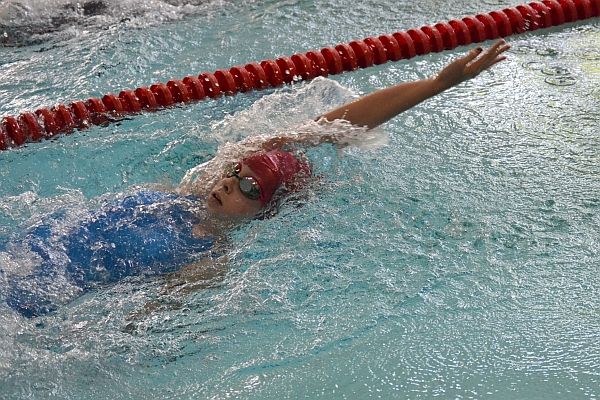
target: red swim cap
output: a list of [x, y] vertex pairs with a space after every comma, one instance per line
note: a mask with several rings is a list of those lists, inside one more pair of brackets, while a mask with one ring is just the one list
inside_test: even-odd
[[288, 189], [295, 190], [299, 182], [299, 178], [310, 176], [311, 172], [310, 167], [307, 163], [299, 159], [291, 153], [277, 149], [266, 152], [262, 152], [254, 154], [242, 160], [242, 163], [248, 166], [254, 173], [254, 177], [260, 187], [261, 191], [259, 199], [263, 207], [270, 202], [275, 192], [280, 186], [284, 186]]

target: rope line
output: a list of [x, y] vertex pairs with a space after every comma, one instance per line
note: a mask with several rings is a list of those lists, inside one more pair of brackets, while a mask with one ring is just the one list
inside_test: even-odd
[[75, 101], [67, 105], [59, 104], [51, 108], [44, 107], [32, 112], [24, 112], [18, 116], [5, 116], [0, 123], [0, 151], [49, 138], [109, 121], [111, 117], [156, 110], [180, 103], [185, 103], [248, 91], [280, 86], [296, 79], [309, 80], [319, 76], [328, 76], [384, 63], [451, 49], [461, 46], [600, 16], [600, 0], [542, 0], [503, 9], [438, 23], [434, 25], [357, 40], [321, 49], [248, 64], [187, 77], [132, 90], [122, 90], [118, 95], [110, 94], [84, 101]]

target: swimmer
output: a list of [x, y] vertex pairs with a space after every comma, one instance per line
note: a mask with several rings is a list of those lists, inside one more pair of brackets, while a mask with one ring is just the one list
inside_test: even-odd
[[[227, 230], [246, 220], [267, 215], [283, 195], [299, 190], [311, 176], [311, 166], [301, 153], [293, 150], [294, 145], [338, 144], [334, 135], [301, 133], [296, 135], [280, 136], [268, 139], [216, 177], [203, 177], [180, 187], [174, 193], [145, 189], [106, 204], [67, 232], [55, 232], [52, 223], [42, 223], [27, 232], [25, 236], [14, 240], [11, 246], [32, 257], [37, 262], [30, 270], [9, 276], [6, 301], [9, 307], [26, 317], [37, 317], [56, 310], [58, 306], [101, 284], [114, 283], [131, 276], [160, 275], [195, 276], [192, 280], [204, 282], [221, 273], [217, 266], [223, 259], [222, 245]], [[316, 121], [326, 128], [329, 122], [342, 119], [354, 125], [371, 129], [431, 97], [474, 77], [506, 58], [503, 54], [510, 46], [500, 39], [487, 50], [477, 48], [443, 68], [435, 77], [400, 84], [374, 92], [317, 117]], [[209, 162], [220, 166], [219, 154]]]
[[[318, 122], [324, 123], [340, 119], [344, 120], [354, 125], [371, 129], [387, 121], [406, 110], [433, 96], [476, 76], [483, 71], [506, 58], [503, 53], [511, 47], [503, 40], [499, 40], [486, 51], [479, 47], [472, 50], [465, 56], [454, 61], [440, 71], [435, 77], [397, 85], [374, 92], [333, 110], [317, 118]], [[298, 161], [289, 153], [272, 153], [281, 155], [271, 157], [269, 151], [295, 141], [301, 144], [314, 144], [316, 139], [321, 143], [335, 140], [329, 136], [323, 134], [316, 138], [298, 135], [294, 137], [277, 137], [263, 143], [263, 155], [241, 163], [236, 173], [230, 173], [217, 184], [209, 194], [207, 203], [209, 211], [218, 218], [237, 218], [252, 217], [259, 213], [269, 202], [278, 187], [288, 185], [297, 172], [308, 173], [307, 166]], [[269, 165], [267, 158], [272, 158], [273, 164]]]

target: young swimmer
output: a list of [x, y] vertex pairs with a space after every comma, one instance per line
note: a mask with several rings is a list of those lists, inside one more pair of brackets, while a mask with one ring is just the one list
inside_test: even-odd
[[[176, 193], [143, 190], [108, 204], [84, 219], [79, 226], [64, 233], [53, 232], [52, 223], [42, 223], [11, 244], [30, 254], [40, 262], [30, 270], [8, 278], [6, 304], [22, 315], [31, 318], [52, 312], [60, 305], [100, 284], [117, 282], [128, 276], [151, 275], [162, 275], [203, 265], [221, 255], [217, 246], [226, 231], [235, 224], [264, 213], [283, 193], [297, 190], [311, 174], [310, 165], [302, 156], [282, 149], [295, 143], [313, 145], [326, 142], [336, 143], [334, 136], [299, 134], [272, 138], [262, 143], [260, 150], [243, 158], [208, 188], [206, 181], [180, 187]], [[401, 84], [377, 91], [335, 109], [317, 118], [317, 122], [324, 124], [341, 118], [354, 125], [373, 128], [427, 99], [475, 76], [506, 58], [503, 53], [510, 47], [501, 39], [485, 51], [479, 47], [446, 66], [435, 77]]]

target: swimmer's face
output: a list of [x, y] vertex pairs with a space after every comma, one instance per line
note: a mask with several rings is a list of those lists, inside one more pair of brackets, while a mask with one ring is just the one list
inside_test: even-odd
[[207, 205], [208, 211], [214, 215], [227, 219], [240, 219], [249, 218], [255, 216], [262, 208], [260, 201], [251, 199], [244, 194], [240, 188], [240, 178], [257, 176], [246, 164], [241, 164], [241, 169], [237, 172], [237, 176], [229, 176], [222, 179], [213, 187], [207, 199]]

